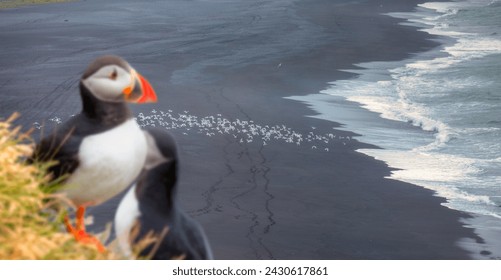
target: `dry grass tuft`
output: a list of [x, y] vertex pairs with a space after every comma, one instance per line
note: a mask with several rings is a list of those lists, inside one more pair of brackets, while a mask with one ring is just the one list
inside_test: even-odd
[[21, 133], [19, 127], [12, 128], [12, 121], [17, 116], [12, 116], [7, 120], [0, 123], [0, 259], [117, 259], [124, 258], [110, 251], [100, 254], [94, 246], [77, 243], [72, 236], [62, 230], [61, 218], [65, 213], [67, 205], [63, 198], [57, 195], [44, 193], [42, 187], [48, 185], [48, 179], [45, 175], [45, 170], [43, 166], [27, 165], [24, 160], [32, 151], [33, 145], [27, 133]]

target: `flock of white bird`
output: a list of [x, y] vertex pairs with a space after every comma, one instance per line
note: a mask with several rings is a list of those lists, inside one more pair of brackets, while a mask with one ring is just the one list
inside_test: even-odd
[[[136, 118], [137, 123], [142, 127], [163, 127], [168, 130], [183, 130], [182, 134], [185, 135], [192, 133], [202, 134], [211, 137], [218, 135], [229, 135], [233, 137], [240, 143], [257, 143], [264, 146], [272, 142], [279, 142], [297, 145], [308, 144], [313, 149], [322, 150], [328, 153], [334, 144], [346, 145], [353, 138], [349, 136], [336, 135], [333, 127], [333, 132], [321, 134], [316, 133], [316, 127], [311, 127], [311, 131], [304, 133], [298, 132], [291, 128], [285, 125], [264, 125], [256, 123], [252, 120], [228, 119], [219, 114], [212, 116], [199, 117], [191, 114], [186, 110], [181, 113], [177, 113], [172, 110], [165, 111], [153, 109], [150, 114], [139, 113]], [[61, 117], [53, 117], [48, 120], [57, 124], [63, 123]], [[35, 121], [34, 127], [40, 129], [44, 126]]]

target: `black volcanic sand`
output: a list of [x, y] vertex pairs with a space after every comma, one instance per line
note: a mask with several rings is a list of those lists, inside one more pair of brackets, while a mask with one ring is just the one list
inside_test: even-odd
[[[383, 178], [391, 173], [386, 164], [359, 153], [354, 149], [370, 146], [352, 139], [355, 134], [339, 130], [340, 124], [307, 117], [316, 114], [303, 105], [282, 97], [315, 93], [325, 88], [330, 81], [349, 78], [353, 75], [339, 70], [353, 68], [354, 63], [370, 61], [400, 60], [414, 53], [437, 47], [431, 38], [411, 27], [398, 25], [399, 20], [380, 15], [392, 11], [411, 11], [418, 1], [334, 1], [327, 0], [239, 1], [93, 1], [89, 0], [0, 11], [0, 117], [5, 118], [15, 111], [23, 113], [19, 123], [29, 128], [35, 122], [46, 130], [54, 125], [54, 116], [64, 120], [81, 110], [78, 92], [79, 76], [90, 61], [100, 55], [112, 53], [123, 56], [153, 84], [159, 94], [160, 103], [133, 107], [134, 111], [150, 116], [152, 109], [201, 117], [209, 116], [247, 121], [264, 126], [282, 125], [303, 135], [335, 135], [328, 143], [317, 140], [292, 144], [280, 139], [241, 141], [248, 131], [208, 134], [200, 129], [175, 128], [170, 130], [177, 140], [182, 161], [178, 195], [184, 208], [205, 227], [217, 259], [467, 259], [470, 254], [457, 246], [458, 240], [483, 241], [458, 221], [468, 215], [440, 206], [445, 199], [434, 197], [432, 192], [416, 186]], [[94, 230], [99, 230], [112, 219], [118, 198], [89, 210], [95, 217]]]

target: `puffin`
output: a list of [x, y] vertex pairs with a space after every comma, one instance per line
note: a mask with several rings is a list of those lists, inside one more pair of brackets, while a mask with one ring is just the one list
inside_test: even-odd
[[213, 259], [213, 254], [206, 235], [200, 224], [188, 215], [180, 208], [176, 195], [176, 189], [178, 174], [178, 160], [176, 144], [171, 135], [164, 130], [149, 128], [144, 130], [148, 148], [147, 156], [144, 168], [135, 184], [131, 187], [121, 201], [116, 211], [114, 225], [119, 248], [126, 256], [130, 257], [132, 253], [132, 248], [149, 235], [154, 237], [154, 241], [145, 247], [139, 249], [138, 256], [159, 260], [178, 259], [200, 260]]
[[137, 124], [127, 103], [145, 103], [157, 101], [157, 96], [150, 83], [122, 58], [117, 56], [107, 55], [95, 59], [83, 73], [79, 85], [82, 107], [82, 111], [56, 128], [36, 145], [29, 162], [48, 163], [48, 172], [51, 176], [51, 180], [61, 183], [62, 187], [55, 191], [65, 195], [76, 207], [76, 219], [74, 227], [66, 215], [64, 222], [68, 231], [80, 242], [95, 244], [100, 252], [106, 251], [104, 247], [94, 236], [86, 232], [84, 223], [85, 209], [90, 206], [98, 205], [120, 193], [133, 183], [143, 168], [147, 153], [147, 144], [145, 135]]

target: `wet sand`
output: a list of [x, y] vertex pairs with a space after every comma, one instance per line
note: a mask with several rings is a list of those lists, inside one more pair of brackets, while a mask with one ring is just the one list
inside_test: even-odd
[[[340, 71], [360, 62], [382, 60], [399, 60], [411, 54], [437, 46], [431, 38], [411, 27], [398, 25], [399, 20], [380, 15], [387, 12], [411, 10], [418, 1], [337, 1], [320, 0], [288, 1], [105, 1], [90, 0], [0, 11], [0, 117], [5, 117], [16, 111], [23, 113], [19, 122], [27, 128], [35, 123], [49, 130], [59, 119], [63, 121], [80, 110], [78, 83], [80, 75], [89, 62], [97, 56], [110, 53], [123, 56], [155, 86], [160, 103], [144, 106], [134, 106], [133, 111], [152, 117], [161, 111], [192, 116], [220, 118], [232, 122], [251, 121], [269, 131], [281, 126], [304, 137], [301, 143], [287, 143], [286, 138], [255, 137], [252, 142], [246, 141], [248, 125], [230, 133], [183, 127], [169, 129], [178, 142], [181, 160], [179, 194], [184, 209], [204, 226], [217, 259], [468, 259], [471, 254], [458, 246], [459, 241], [470, 240], [472, 245], [483, 241], [460, 222], [469, 215], [440, 206], [445, 200], [420, 187], [384, 178], [390, 171], [387, 165], [355, 151], [359, 147], [376, 147], [358, 142], [354, 133], [342, 130], [342, 124], [306, 117], [316, 114], [302, 104], [283, 97], [315, 93], [327, 87], [327, 81], [350, 78], [353, 74]], [[103, 205], [89, 210], [95, 217], [94, 230], [98, 231], [112, 218], [119, 196]]]

